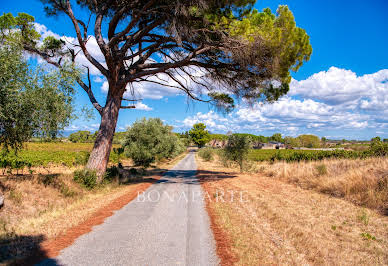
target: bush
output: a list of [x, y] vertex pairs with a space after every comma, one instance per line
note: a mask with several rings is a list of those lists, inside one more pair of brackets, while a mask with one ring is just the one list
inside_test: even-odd
[[236, 135], [234, 134], [229, 137], [226, 145], [224, 149], [224, 152], [227, 159], [231, 161], [236, 162], [240, 167], [240, 172], [243, 172], [244, 168], [244, 163], [247, 159], [249, 151], [251, 147], [251, 140], [249, 137], [242, 135]]
[[90, 156], [90, 152], [84, 151], [83, 151], [76, 153], [76, 154], [74, 158], [74, 163], [72, 164], [77, 165], [82, 165], [82, 166], [87, 164], [88, 161]]
[[388, 143], [377, 140], [375, 140], [371, 143], [369, 151], [371, 156], [387, 156], [388, 154]]
[[119, 172], [118, 167], [114, 166], [110, 166], [112, 167], [107, 168], [105, 173], [104, 176], [103, 182], [107, 183], [111, 183], [114, 179], [119, 177]]
[[207, 147], [205, 148], [201, 148], [198, 153], [198, 154], [203, 160], [208, 161], [212, 161], [213, 159], [213, 150], [211, 148]]
[[326, 175], [327, 173], [327, 169], [325, 164], [321, 164], [319, 165], [318, 165], [315, 167], [318, 173], [318, 175]]
[[136, 122], [127, 130], [127, 134], [123, 145], [126, 156], [132, 159], [136, 166], [148, 167], [151, 163], [165, 159], [174, 158], [185, 150], [183, 143], [180, 140], [172, 131], [172, 127], [164, 124], [159, 118], [153, 118], [147, 119], [143, 118], [142, 120]]
[[97, 184], [97, 176], [95, 171], [87, 170], [88, 169], [84, 169], [82, 170], [78, 170], [74, 172], [74, 181], [80, 184], [86, 188], [89, 189], [93, 189]]

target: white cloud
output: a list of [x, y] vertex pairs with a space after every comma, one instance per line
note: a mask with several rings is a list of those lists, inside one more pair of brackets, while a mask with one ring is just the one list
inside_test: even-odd
[[293, 79], [290, 85], [290, 90], [289, 95], [293, 96], [298, 95], [307, 98], [319, 100], [331, 105], [350, 105], [353, 107], [360, 105], [360, 107], [365, 109], [370, 108], [378, 108], [388, 103], [388, 69], [384, 69], [372, 74], [368, 74], [360, 76], [350, 70], [341, 69], [336, 67], [332, 67], [327, 71], [322, 71], [311, 76], [305, 80], [299, 81]]
[[[62, 40], [66, 41], [69, 46], [75, 45], [79, 45], [77, 38], [66, 36], [62, 36], [49, 30], [48, 30], [46, 26], [35, 22], [35, 28], [40, 35], [42, 40], [48, 36], [52, 36], [58, 39], [62, 39]], [[102, 66], [106, 67], [105, 59], [100, 49], [94, 36], [89, 34], [88, 41], [86, 45], [87, 49], [92, 57], [94, 57]], [[81, 67], [87, 66], [90, 70], [90, 75], [101, 75], [101, 72], [93, 65], [89, 61], [84, 55], [83, 52], [79, 52], [75, 60], [77, 64]], [[73, 48], [76, 54], [81, 48], [74, 46]], [[44, 62], [43, 60], [39, 58], [39, 62]]]
[[141, 102], [138, 103], [136, 103], [135, 106], [137, 110], [139, 110], [150, 111], [154, 109], [145, 104]]

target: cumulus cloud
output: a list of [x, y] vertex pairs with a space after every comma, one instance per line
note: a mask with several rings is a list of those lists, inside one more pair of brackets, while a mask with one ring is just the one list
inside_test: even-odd
[[283, 97], [273, 104], [257, 104], [250, 106], [243, 104], [238, 105], [236, 109], [228, 118], [226, 122], [221, 119], [211, 111], [206, 114], [199, 113], [184, 120], [183, 125], [188, 126], [197, 122], [204, 122], [212, 131], [220, 131], [224, 128], [236, 130], [261, 132], [267, 130], [277, 130], [289, 135], [294, 135], [299, 131], [311, 130], [315, 131], [352, 129], [356, 130], [369, 129], [387, 129], [388, 119], [388, 69], [381, 70], [375, 73], [358, 76], [353, 71], [332, 67], [327, 71], [323, 71], [315, 74], [304, 80], [298, 81], [293, 79], [290, 85], [290, 91], [288, 95]]
[[322, 71], [311, 76], [305, 80], [298, 81], [293, 79], [290, 85], [290, 90], [289, 95], [293, 96], [298, 95], [307, 98], [319, 100], [331, 105], [338, 105], [353, 104], [353, 106], [359, 106], [364, 109], [371, 108], [380, 108], [388, 103], [388, 69], [381, 70], [375, 73], [357, 76], [357, 74], [350, 70], [341, 69], [336, 67], [332, 67], [327, 71]]
[[154, 109], [145, 104], [141, 102], [138, 103], [136, 103], [135, 106], [137, 110], [139, 110], [150, 111]]
[[[49, 30], [46, 26], [38, 23], [34, 24], [36, 30], [41, 36], [41, 41], [48, 36], [52, 36], [58, 39], [61, 39], [67, 42], [71, 46], [75, 44], [74, 49], [76, 53], [81, 49], [76, 45], [79, 45], [78, 39], [73, 37], [67, 36], [62, 36]], [[89, 34], [88, 39], [86, 46], [90, 54], [102, 65], [106, 67], [105, 59], [100, 49], [94, 36]], [[90, 75], [101, 75], [101, 72], [93, 65], [89, 61], [82, 52], [79, 52], [75, 60], [78, 65], [82, 67], [87, 66], [90, 70]], [[39, 58], [40, 62], [44, 62], [43, 60]]]

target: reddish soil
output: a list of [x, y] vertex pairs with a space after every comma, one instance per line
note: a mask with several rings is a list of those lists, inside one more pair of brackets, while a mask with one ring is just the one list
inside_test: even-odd
[[[206, 209], [210, 219], [210, 226], [214, 236], [216, 243], [216, 250], [217, 254], [221, 261], [221, 265], [226, 266], [234, 265], [238, 261], [237, 257], [233, 252], [231, 246], [231, 242], [228, 236], [218, 225], [217, 220], [217, 216], [212, 208], [210, 204], [210, 200], [207, 196], [205, 199]], [[209, 183], [205, 182], [200, 182], [203, 189], [206, 192], [210, 195], [212, 190], [209, 185]], [[206, 179], [209, 175], [204, 172], [205, 171], [197, 170], [197, 176], [199, 179], [201, 181], [201, 179]]]

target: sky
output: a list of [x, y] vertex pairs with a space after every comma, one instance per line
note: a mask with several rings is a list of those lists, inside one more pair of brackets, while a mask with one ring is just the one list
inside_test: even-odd
[[[174, 131], [181, 132], [190, 129], [194, 123], [203, 122], [212, 133], [241, 132], [267, 136], [279, 132], [284, 136], [296, 136], [302, 134], [313, 134], [332, 139], [353, 139], [368, 140], [375, 136], [388, 138], [388, 18], [388, 1], [384, 0], [358, 1], [306, 0], [258, 1], [254, 7], [260, 10], [268, 6], [274, 13], [279, 5], [288, 5], [295, 17], [296, 23], [309, 34], [313, 52], [310, 61], [304, 64], [296, 73], [292, 73], [292, 80], [289, 93], [274, 104], [258, 103], [249, 107], [241, 101], [233, 112], [225, 115], [218, 113], [208, 104], [189, 101], [187, 97], [179, 93], [174, 89], [152, 85], [136, 86], [137, 96], [143, 100], [136, 105], [137, 109], [125, 109], [120, 112], [117, 131], [123, 131], [135, 121], [143, 117], [159, 117], [168, 124], [174, 126]], [[21, 11], [35, 16], [36, 27], [43, 37], [52, 35], [72, 40], [76, 36], [68, 17], [61, 16], [54, 18], [45, 16], [41, 2], [37, 0], [0, 0], [0, 12], [16, 14]], [[92, 87], [97, 99], [103, 104], [106, 96], [107, 86], [106, 82], [96, 69], [92, 69]], [[95, 118], [87, 121], [81, 118], [72, 122], [66, 131], [83, 130], [96, 131], [99, 125], [99, 115], [95, 111]], [[84, 106], [91, 106], [86, 93], [79, 87], [74, 101], [78, 111]], [[95, 42], [92, 38], [88, 43], [88, 47], [99, 60], [103, 60]], [[79, 64], [87, 64], [85, 57], [79, 59]], [[83, 10], [74, 10], [80, 13], [82, 18]]]

